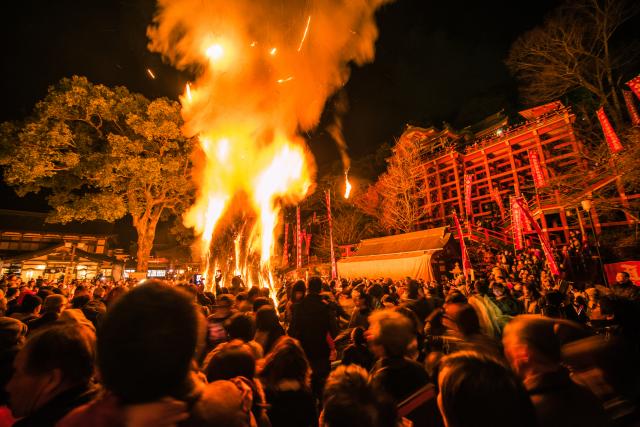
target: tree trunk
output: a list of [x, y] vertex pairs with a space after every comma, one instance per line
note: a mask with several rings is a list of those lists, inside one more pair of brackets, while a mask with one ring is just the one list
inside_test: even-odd
[[148, 272], [148, 263], [155, 236], [156, 228], [159, 219], [160, 213], [150, 213], [146, 212], [143, 216], [138, 218], [134, 217], [133, 222], [137, 232], [137, 254], [136, 252], [137, 261], [136, 272]]
[[151, 251], [153, 246], [153, 242], [155, 235], [155, 229], [150, 233], [145, 234], [138, 231], [137, 246], [137, 261], [136, 272], [148, 272], [148, 263]]

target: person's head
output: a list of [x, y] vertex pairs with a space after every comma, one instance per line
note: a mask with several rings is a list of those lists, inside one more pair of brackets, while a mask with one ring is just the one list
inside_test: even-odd
[[273, 304], [271, 300], [269, 298], [260, 296], [260, 297], [255, 298], [253, 302], [252, 310], [255, 314], [261, 307], [267, 306], [271, 306]]
[[270, 305], [266, 305], [258, 309], [255, 316], [255, 322], [256, 330], [269, 332], [282, 330], [278, 317], [276, 310]]
[[3, 350], [8, 350], [13, 348], [22, 347], [28, 330], [27, 326], [19, 320], [9, 317], [4, 317], [0, 316], [0, 352]]
[[291, 292], [291, 301], [296, 302], [297, 302], [303, 299], [305, 295], [306, 291], [306, 285], [304, 281], [300, 280], [298, 280], [293, 284]]
[[254, 397], [252, 387], [243, 378], [239, 377], [231, 380], [220, 380], [209, 383], [203, 389], [200, 397], [191, 410], [191, 417], [186, 421], [179, 424], [185, 427], [214, 427], [218, 426], [233, 427], [253, 427], [257, 424], [251, 411]]
[[358, 345], [366, 345], [365, 330], [361, 327], [356, 327], [352, 330], [351, 335], [351, 340], [353, 344]]
[[463, 303], [467, 303], [467, 299], [464, 294], [463, 294], [459, 291], [456, 290], [454, 291], [449, 292], [445, 300], [445, 303], [448, 304]]
[[522, 379], [530, 375], [550, 370], [556, 370], [560, 367], [561, 359], [561, 343], [555, 331], [555, 321], [551, 319], [535, 315], [522, 315], [516, 317], [506, 325], [503, 335], [503, 342], [505, 355], [513, 369]]
[[618, 272], [615, 279], [617, 284], [625, 284], [630, 283], [630, 276], [628, 272]]
[[321, 278], [317, 276], [312, 276], [314, 277], [309, 278], [307, 287], [310, 294], [318, 294], [321, 292], [322, 286], [322, 282]]
[[44, 302], [44, 313], [55, 313], [59, 314], [67, 307], [68, 301], [66, 297], [62, 295], [55, 294], [47, 296]]
[[204, 321], [200, 317], [191, 297], [183, 291], [168, 286], [159, 281], [149, 281], [123, 295], [106, 314], [98, 334], [98, 363], [104, 386], [125, 403], [136, 403], [153, 401], [163, 396], [179, 397], [188, 392], [190, 385], [188, 380], [191, 365], [196, 353], [196, 348], [204, 331]]
[[493, 293], [497, 298], [501, 298], [507, 294], [505, 286], [502, 283], [496, 282], [493, 285]]
[[232, 295], [228, 294], [223, 294], [218, 296], [217, 301], [217, 308], [222, 309], [227, 309], [227, 310], [231, 309], [234, 303], [234, 299]]
[[356, 365], [348, 366], [340, 366], [328, 376], [324, 391], [323, 408], [320, 419], [320, 427], [349, 427], [353, 426], [370, 427], [397, 427], [398, 419], [397, 409], [393, 401], [385, 394], [373, 389], [367, 371]]
[[82, 295], [74, 297], [71, 302], [72, 304], [72, 308], [77, 309], [82, 309], [87, 306], [87, 305], [91, 300], [90, 296], [87, 294], [82, 294]]
[[246, 344], [239, 340], [234, 340], [227, 343], [221, 344], [208, 354], [203, 363], [203, 371], [209, 382], [234, 378], [240, 376], [252, 379], [254, 378], [256, 369], [256, 362], [251, 349]]
[[299, 385], [305, 388], [309, 388], [311, 371], [309, 363], [303, 350], [298, 341], [290, 337], [282, 337], [275, 345], [271, 351], [265, 358], [263, 367], [259, 375], [266, 387], [272, 387], [276, 385], [281, 381], [286, 380], [297, 381]]
[[260, 288], [256, 286], [252, 286], [247, 293], [247, 297], [249, 302], [253, 303], [254, 302], [256, 298], [260, 297]]
[[75, 289], [74, 296], [74, 300], [76, 297], [85, 296], [90, 296], [90, 293], [89, 288], [83, 285], [78, 285]]
[[236, 290], [243, 286], [243, 282], [241, 277], [236, 275], [237, 276], [233, 276], [231, 280], [231, 285], [234, 290]]
[[369, 328], [367, 332], [368, 340], [372, 350], [377, 356], [396, 357], [404, 357], [410, 344], [415, 338], [415, 334], [413, 326], [410, 320], [405, 316], [392, 309], [385, 309], [374, 312], [369, 318]]
[[21, 417], [30, 415], [59, 394], [73, 387], [89, 384], [94, 372], [95, 346], [95, 334], [87, 328], [68, 325], [54, 325], [32, 335], [24, 347], [18, 353], [14, 361], [14, 373], [6, 388], [9, 395], [10, 406], [14, 417]]
[[354, 306], [362, 310], [369, 310], [372, 308], [373, 302], [371, 297], [368, 293], [359, 291], [355, 291], [352, 293], [352, 297], [354, 304]]
[[484, 280], [478, 280], [474, 282], [474, 289], [477, 294], [482, 295], [486, 295], [488, 292], [489, 286], [488, 288], [488, 283]]
[[477, 352], [464, 351], [455, 353], [442, 359], [439, 367], [438, 382], [439, 387], [438, 405], [447, 427], [495, 426], [497, 427], [530, 426], [537, 426], [535, 411], [526, 391], [516, 376], [505, 366], [495, 359]]
[[106, 289], [102, 286], [97, 286], [93, 291], [93, 299], [97, 299], [99, 300], [103, 298], [106, 294]]
[[42, 306], [42, 299], [34, 294], [27, 293], [25, 294], [21, 304], [21, 312], [25, 313], [38, 315], [40, 311]]
[[537, 299], [541, 296], [537, 289], [534, 283], [527, 283], [523, 288], [523, 294], [526, 298], [533, 299]]
[[232, 339], [239, 339], [246, 343], [253, 340], [255, 332], [255, 322], [252, 316], [248, 313], [238, 312], [240, 313], [235, 313], [228, 319], [224, 323], [224, 327], [228, 335]]
[[465, 304], [445, 304], [444, 308], [443, 325], [452, 331], [456, 332], [465, 337], [480, 333], [480, 323], [476, 312], [470, 304], [463, 303]]
[[410, 299], [416, 299], [420, 296], [419, 292], [421, 288], [421, 287], [418, 281], [414, 280], [409, 280], [407, 284], [407, 293], [406, 297]]

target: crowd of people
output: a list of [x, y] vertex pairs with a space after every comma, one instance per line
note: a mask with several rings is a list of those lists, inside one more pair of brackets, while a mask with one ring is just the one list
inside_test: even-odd
[[516, 254], [503, 252], [487, 255], [485, 271], [476, 271], [474, 281], [455, 270], [451, 279], [427, 283], [416, 280], [367, 279], [327, 281], [318, 277], [282, 283], [276, 294], [257, 287], [246, 289], [239, 277], [212, 293], [194, 284], [152, 280], [141, 283], [97, 280], [65, 284], [7, 276], [0, 283], [0, 427], [51, 426], [309, 426], [344, 427], [449, 426], [640, 426], [640, 289], [622, 272], [611, 287], [572, 283], [552, 278], [539, 252], [528, 250]]

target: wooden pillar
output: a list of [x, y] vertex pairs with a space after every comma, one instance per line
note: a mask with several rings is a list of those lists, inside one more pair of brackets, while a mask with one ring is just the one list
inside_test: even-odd
[[458, 170], [457, 160], [452, 154], [451, 157], [453, 161], [453, 166], [455, 183], [457, 192], [458, 202], [460, 215], [463, 215], [464, 211], [464, 206], [460, 183], [460, 178]]
[[440, 175], [440, 167], [439, 163], [434, 162], [437, 188], [438, 194], [438, 199], [440, 208], [439, 212], [440, 217], [443, 222], [446, 217], [445, 209], [443, 200], [442, 187], [442, 183]]
[[508, 140], [504, 142], [508, 147], [508, 155], [512, 171], [513, 183], [514, 191], [516, 196], [518, 197], [522, 194], [520, 192], [518, 176], [511, 146], [509, 140]]
[[565, 239], [565, 243], [569, 242], [570, 238], [569, 233], [569, 228], [565, 210], [564, 207], [560, 207], [560, 215], [561, 223], [563, 227], [563, 232]]

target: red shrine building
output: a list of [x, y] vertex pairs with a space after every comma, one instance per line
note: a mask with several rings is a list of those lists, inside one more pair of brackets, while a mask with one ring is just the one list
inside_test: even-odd
[[[551, 240], [559, 243], [568, 242], [571, 229], [589, 233], [593, 230], [599, 234], [604, 227], [633, 226], [638, 220], [625, 210], [640, 194], [627, 194], [614, 167], [608, 163], [600, 169], [589, 168], [584, 155], [584, 146], [574, 132], [573, 123], [577, 119], [569, 108], [558, 101], [520, 112], [525, 122], [510, 127], [503, 113], [495, 114], [477, 125], [458, 131], [450, 129], [423, 128], [408, 126], [398, 141], [409, 138], [420, 146], [420, 164], [414, 171], [421, 203], [428, 215], [417, 225], [420, 230], [448, 224], [454, 209], [463, 217], [467, 217], [465, 232], [477, 240], [502, 240], [505, 244], [511, 241], [510, 220], [510, 199], [514, 196], [524, 196], [534, 217]], [[572, 182], [574, 188], [562, 191], [552, 190], [558, 186], [548, 184], [559, 181]], [[607, 201], [607, 209], [599, 209], [598, 197]], [[470, 210], [465, 193], [470, 198]]]

